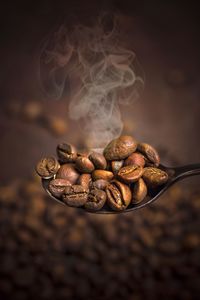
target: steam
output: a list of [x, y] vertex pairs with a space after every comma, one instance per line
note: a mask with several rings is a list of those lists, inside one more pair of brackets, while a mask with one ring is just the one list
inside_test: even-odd
[[69, 117], [74, 120], [78, 120], [82, 121], [82, 128], [91, 143], [91, 147], [104, 147], [107, 142], [116, 137], [122, 132], [123, 126], [119, 105], [125, 105], [133, 103], [139, 97], [139, 91], [143, 83], [142, 77], [136, 73], [136, 57], [134, 52], [122, 46], [121, 36], [117, 28], [117, 23], [115, 18], [110, 21], [109, 15], [105, 15], [98, 19], [97, 24], [90, 26], [79, 25], [70, 30], [63, 26], [57, 31], [53, 37], [47, 41], [42, 50], [40, 60], [40, 78], [46, 91], [48, 91], [53, 98], [58, 99], [63, 95], [65, 86], [70, 80], [71, 84], [71, 94], [69, 106]]

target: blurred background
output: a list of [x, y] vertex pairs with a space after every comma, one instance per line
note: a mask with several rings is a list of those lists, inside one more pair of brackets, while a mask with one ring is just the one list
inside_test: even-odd
[[0, 58], [0, 132], [1, 140], [0, 165], [1, 169], [0, 182], [0, 299], [31, 299], [36, 297], [42, 299], [119, 299], [199, 299], [200, 286], [200, 199], [199, 176], [187, 179], [175, 185], [154, 204], [149, 207], [135, 213], [106, 216], [99, 216], [64, 207], [52, 201], [43, 191], [39, 180], [34, 172], [35, 163], [44, 155], [54, 154], [58, 142], [67, 141], [81, 148], [87, 147], [87, 141], [82, 135], [76, 123], [68, 118], [68, 100], [67, 93], [62, 99], [55, 101], [49, 100], [42, 92], [37, 75], [41, 42], [64, 22], [83, 22], [105, 10], [116, 12], [120, 15], [122, 29], [131, 49], [135, 52], [145, 73], [145, 88], [140, 100], [128, 107], [122, 107], [122, 116], [124, 123], [123, 133], [134, 135], [138, 140], [152, 144], [159, 150], [163, 164], [174, 166], [200, 162], [199, 140], [200, 120], [200, 69], [199, 12], [195, 2], [184, 3], [180, 1], [132, 1], [128, 0], [90, 1], [44, 1], [39, 3], [28, 1], [8, 1], [1, 6], [0, 17], [1, 39]]

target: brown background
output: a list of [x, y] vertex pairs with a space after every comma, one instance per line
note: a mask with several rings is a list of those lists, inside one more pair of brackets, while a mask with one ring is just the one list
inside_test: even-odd
[[[0, 15], [1, 40], [0, 61], [0, 102], [1, 106], [0, 119], [1, 153], [0, 157], [1, 205], [1, 235], [5, 242], [0, 249], [1, 264], [0, 271], [0, 293], [7, 299], [30, 299], [35, 296], [45, 299], [80, 299], [95, 297], [95, 299], [170, 299], [197, 299], [200, 291], [198, 282], [200, 256], [199, 216], [200, 210], [199, 177], [186, 180], [179, 184], [152, 207], [136, 214], [117, 217], [96, 217], [65, 208], [53, 203], [43, 194], [39, 183], [31, 178], [35, 164], [42, 155], [55, 153], [55, 148], [58, 141], [68, 141], [78, 145], [83, 143], [77, 125], [68, 119], [67, 112], [68, 90], [58, 102], [47, 99], [40, 89], [37, 77], [37, 65], [40, 44], [44, 37], [65, 21], [74, 23], [87, 20], [91, 16], [95, 18], [102, 10], [116, 11], [121, 15], [122, 27], [131, 47], [136, 53], [145, 73], [146, 80], [144, 93], [139, 101], [132, 106], [122, 109], [123, 118], [126, 122], [124, 132], [132, 134], [138, 139], [151, 143], [160, 150], [162, 162], [168, 165], [179, 165], [200, 162], [199, 150], [200, 110], [200, 70], [199, 12], [196, 2], [166, 1], [114, 1], [44, 1], [40, 3], [25, 1], [8, 2], [2, 5]], [[14, 102], [25, 103], [36, 100], [43, 106], [45, 113], [66, 120], [68, 130], [61, 136], [56, 136], [37, 122], [28, 122], [21, 117], [11, 116], [8, 112], [9, 103]], [[29, 279], [22, 282], [17, 282], [16, 277]], [[15, 262], [12, 257], [18, 257]], [[10, 196], [9, 190], [13, 191]]]

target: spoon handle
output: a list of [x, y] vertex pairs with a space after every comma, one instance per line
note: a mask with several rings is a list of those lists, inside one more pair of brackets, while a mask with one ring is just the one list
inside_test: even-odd
[[173, 170], [175, 170], [175, 176], [177, 179], [181, 179], [187, 177], [196, 175], [200, 174], [200, 163], [196, 163], [198, 164], [194, 164], [178, 167], [177, 167]]

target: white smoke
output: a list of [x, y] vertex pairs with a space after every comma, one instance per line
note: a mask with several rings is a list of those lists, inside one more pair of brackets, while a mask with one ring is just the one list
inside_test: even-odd
[[[117, 27], [116, 19], [112, 19], [112, 26], [108, 29], [108, 24], [109, 16], [105, 15], [99, 19], [94, 26], [87, 26], [79, 25], [70, 30], [63, 26], [56, 33], [53, 38], [46, 43], [41, 53], [40, 66], [40, 72], [41, 78], [46, 78], [44, 85], [54, 98], [61, 98], [65, 85], [70, 79], [76, 82], [72, 88], [69, 106], [69, 115], [71, 119], [84, 121], [83, 129], [91, 143], [93, 147], [104, 147], [107, 142], [121, 134], [123, 127], [119, 104], [129, 104], [134, 102], [138, 97], [138, 83], [141, 88], [143, 80], [136, 72], [136, 58], [134, 52], [123, 47]], [[44, 70], [47, 73], [43, 74]]]

